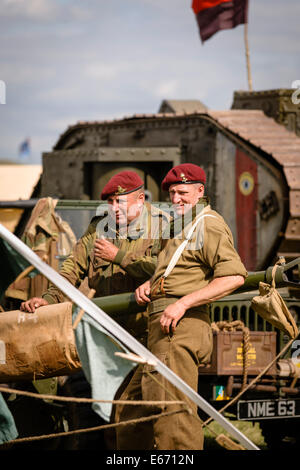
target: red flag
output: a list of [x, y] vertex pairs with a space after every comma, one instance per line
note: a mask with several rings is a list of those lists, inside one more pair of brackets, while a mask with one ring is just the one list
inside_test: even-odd
[[201, 40], [204, 42], [220, 30], [231, 29], [240, 24], [247, 23], [248, 21], [248, 0], [193, 0], [192, 8], [196, 16], [199, 28]]

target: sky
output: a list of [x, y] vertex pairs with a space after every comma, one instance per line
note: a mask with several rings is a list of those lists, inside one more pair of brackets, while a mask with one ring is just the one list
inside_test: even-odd
[[[195, 16], [191, 8], [191, 0], [0, 0], [0, 160], [30, 164], [42, 164], [42, 152], [50, 151], [67, 127], [81, 121], [98, 121], [119, 118], [137, 113], [156, 113], [163, 99], [198, 99], [211, 109], [218, 110], [231, 109], [234, 90], [248, 90], [244, 40], [244, 26], [240, 25], [233, 29], [219, 32], [202, 45]], [[248, 36], [253, 90], [291, 88], [294, 81], [300, 79], [300, 26], [300, 0], [249, 0], [249, 15]], [[30, 153], [22, 158], [19, 154], [19, 147], [26, 138], [30, 138]], [[3, 101], [3, 88], [5, 92], [5, 105]]]

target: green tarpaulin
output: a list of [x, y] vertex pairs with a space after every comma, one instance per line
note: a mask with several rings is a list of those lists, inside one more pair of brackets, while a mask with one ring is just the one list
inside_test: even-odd
[[23, 270], [30, 266], [30, 263], [13, 249], [7, 242], [0, 237], [0, 301], [8, 287], [16, 278]]

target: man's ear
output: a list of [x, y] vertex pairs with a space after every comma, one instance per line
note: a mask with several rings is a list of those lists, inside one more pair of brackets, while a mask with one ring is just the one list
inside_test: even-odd
[[198, 189], [199, 193], [199, 198], [204, 196], [205, 189], [204, 185], [199, 185]]
[[138, 195], [138, 203], [142, 205], [144, 203], [145, 199], [145, 194], [146, 193], [142, 192]]

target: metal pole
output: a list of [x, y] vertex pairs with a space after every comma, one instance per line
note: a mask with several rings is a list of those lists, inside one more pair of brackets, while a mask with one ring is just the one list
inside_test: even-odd
[[249, 50], [248, 37], [248, 23], [245, 23], [244, 26], [244, 33], [245, 51], [246, 55], [247, 73], [248, 83], [249, 91], [253, 91], [252, 88], [252, 79], [251, 75], [250, 58]]
[[49, 280], [59, 288], [64, 294], [102, 326], [105, 330], [111, 334], [127, 347], [146, 361], [154, 364], [157, 371], [161, 374], [175, 386], [184, 393], [198, 406], [211, 417], [216, 420], [219, 424], [242, 444], [248, 450], [261, 450], [207, 402], [164, 364], [154, 355], [112, 319], [102, 310], [52, 268], [41, 260], [32, 250], [0, 223], [0, 236], [6, 240], [14, 249], [24, 257], [42, 273]]

